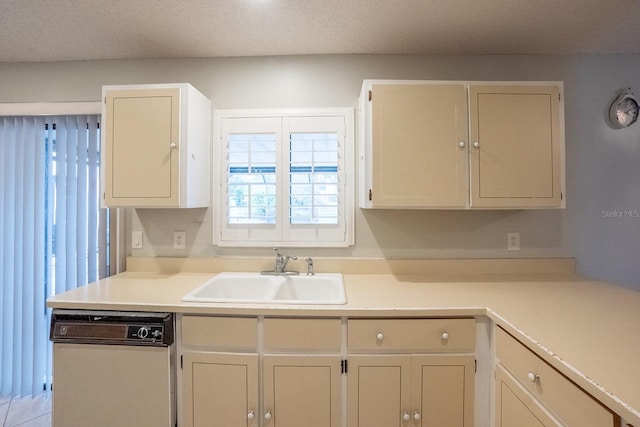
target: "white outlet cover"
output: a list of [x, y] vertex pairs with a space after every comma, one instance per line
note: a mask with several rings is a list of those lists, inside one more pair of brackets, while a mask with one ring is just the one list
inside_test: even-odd
[[182, 231], [174, 231], [173, 238], [173, 248], [176, 249], [185, 249], [186, 247], [186, 232]]
[[141, 231], [132, 231], [132, 249], [143, 249], [143, 232]]
[[507, 233], [507, 250], [512, 251], [516, 251], [520, 250], [520, 234], [517, 232], [511, 232]]

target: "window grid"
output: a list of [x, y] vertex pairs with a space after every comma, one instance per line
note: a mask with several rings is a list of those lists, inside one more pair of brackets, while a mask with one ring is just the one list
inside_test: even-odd
[[339, 144], [337, 132], [329, 133], [290, 133], [289, 138], [289, 224], [339, 224], [339, 189], [338, 156]]
[[[322, 109], [305, 111], [269, 110], [218, 110], [214, 115], [214, 139], [220, 165], [219, 174], [214, 174], [214, 184], [223, 202], [214, 206], [214, 243], [219, 246], [254, 247], [345, 247], [353, 243], [353, 168], [344, 168], [353, 163], [353, 109]], [[261, 150], [252, 141], [269, 136], [269, 150]], [[255, 158], [262, 151], [269, 151], [268, 161]]]
[[274, 224], [276, 220], [276, 139], [274, 134], [268, 133], [264, 134], [230, 134], [227, 146], [228, 153], [227, 188], [228, 211], [227, 215], [229, 224]]

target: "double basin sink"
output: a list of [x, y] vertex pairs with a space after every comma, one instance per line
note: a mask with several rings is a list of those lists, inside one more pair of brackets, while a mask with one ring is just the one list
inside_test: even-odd
[[211, 279], [182, 298], [186, 302], [215, 303], [273, 304], [346, 304], [346, 297], [342, 274], [338, 273], [318, 273], [314, 275], [263, 275], [259, 273], [246, 273], [226, 272], [218, 274]]

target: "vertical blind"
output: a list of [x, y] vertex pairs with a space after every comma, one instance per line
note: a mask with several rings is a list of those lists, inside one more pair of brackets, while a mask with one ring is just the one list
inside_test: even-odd
[[49, 313], [46, 307], [46, 297], [91, 282], [107, 275], [107, 263], [106, 214], [99, 210], [99, 116], [39, 117], [0, 117], [0, 395], [22, 396], [37, 395], [51, 380], [51, 346], [48, 341]]

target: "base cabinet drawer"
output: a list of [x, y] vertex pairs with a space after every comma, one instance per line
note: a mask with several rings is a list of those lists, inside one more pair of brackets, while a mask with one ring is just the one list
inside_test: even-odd
[[520, 384], [500, 365], [496, 369], [496, 427], [562, 427], [559, 421], [553, 418], [543, 406]]
[[184, 315], [181, 319], [181, 340], [183, 345], [221, 349], [224, 350], [251, 350], [255, 351], [258, 341], [257, 330], [257, 318], [212, 317]]
[[[496, 355], [500, 366], [514, 378], [516, 382], [551, 413], [560, 420], [561, 425], [587, 427], [597, 427], [618, 426], [618, 418], [600, 403], [506, 332], [500, 328], [496, 328]], [[511, 424], [501, 424], [506, 427]], [[501, 390], [496, 390], [497, 395]], [[525, 424], [517, 424], [518, 427]]]
[[348, 347], [350, 352], [403, 352], [407, 351], [426, 352], [472, 352], [475, 347], [475, 319], [469, 318], [454, 318], [450, 319], [349, 319], [348, 324]]
[[282, 352], [286, 353], [293, 352], [334, 353], [339, 354], [342, 342], [341, 331], [341, 319], [277, 318], [265, 318], [263, 330], [264, 336], [264, 352]]

